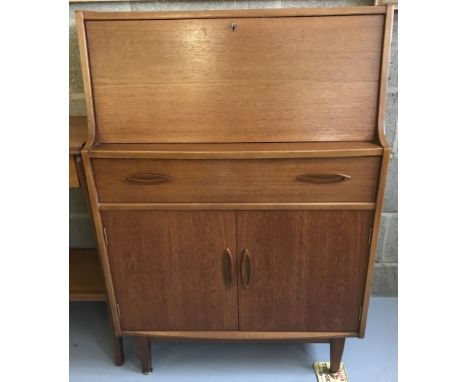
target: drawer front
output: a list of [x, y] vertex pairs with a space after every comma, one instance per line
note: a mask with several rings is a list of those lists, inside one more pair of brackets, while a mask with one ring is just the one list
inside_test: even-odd
[[380, 163], [380, 157], [359, 157], [353, 158], [301, 159], [209, 160], [171, 160], [149, 159], [94, 159], [93, 164], [99, 199], [102, 203], [262, 203], [323, 202], [375, 202]]

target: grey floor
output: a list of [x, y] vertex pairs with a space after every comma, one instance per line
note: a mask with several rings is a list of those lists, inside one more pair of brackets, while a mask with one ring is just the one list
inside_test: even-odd
[[[178, 382], [241, 381], [246, 382], [317, 381], [312, 368], [313, 361], [327, 361], [329, 356], [329, 346], [324, 344], [270, 343], [244, 344], [232, 343], [196, 343], [152, 342], [154, 372], [147, 377], [141, 374], [133, 342], [129, 339], [124, 339], [125, 353], [125, 364], [119, 368], [113, 365], [106, 311], [103, 303], [70, 303], [70, 382], [137, 381]], [[350, 382], [397, 382], [397, 298], [372, 298], [370, 306], [366, 336], [364, 340], [354, 339], [347, 340], [343, 359]]]

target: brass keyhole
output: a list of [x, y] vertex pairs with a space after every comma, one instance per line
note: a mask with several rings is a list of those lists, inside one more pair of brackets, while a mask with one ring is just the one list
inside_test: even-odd
[[233, 32], [237, 30], [238, 25], [236, 23], [232, 23], [231, 25], [231, 29]]

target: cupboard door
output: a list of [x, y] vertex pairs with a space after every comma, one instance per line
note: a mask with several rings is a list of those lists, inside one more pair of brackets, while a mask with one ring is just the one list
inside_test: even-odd
[[[235, 229], [235, 212], [179, 211], [104, 211], [103, 222], [107, 232], [109, 257], [116, 296], [121, 315], [121, 325], [123, 331], [202, 330], [238, 330], [238, 315]], [[230, 257], [233, 263], [229, 264]]]
[[237, 241], [239, 269], [239, 320], [240, 330], [249, 331], [342, 331], [357, 332], [359, 327], [359, 310], [363, 299], [369, 254], [368, 237], [374, 211], [358, 211], [354, 210], [340, 211], [314, 210], [316, 211], [244, 211], [237, 214]]

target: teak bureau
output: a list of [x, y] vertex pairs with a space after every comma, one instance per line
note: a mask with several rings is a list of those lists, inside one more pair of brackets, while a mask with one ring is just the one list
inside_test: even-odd
[[88, 138], [82, 154], [109, 302], [117, 336], [135, 336], [144, 373], [151, 371], [150, 339], [282, 341], [330, 342], [331, 348], [331, 373], [338, 371], [346, 337], [364, 337], [387, 168], [390, 151], [384, 133], [385, 102], [393, 13], [393, 7], [375, 7], [167, 13], [76, 13], [88, 116]]

